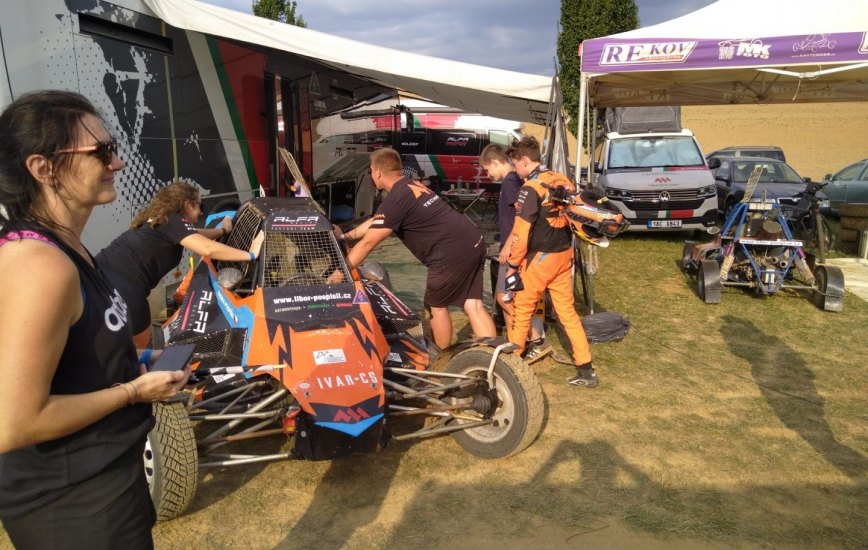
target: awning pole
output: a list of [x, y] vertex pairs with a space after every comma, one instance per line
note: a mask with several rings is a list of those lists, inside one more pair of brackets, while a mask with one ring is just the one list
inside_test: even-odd
[[575, 167], [576, 173], [576, 181], [580, 180], [581, 169], [582, 165], [582, 157], [585, 119], [587, 84], [587, 75], [583, 71], [580, 75], [580, 93], [578, 111], [577, 147]]

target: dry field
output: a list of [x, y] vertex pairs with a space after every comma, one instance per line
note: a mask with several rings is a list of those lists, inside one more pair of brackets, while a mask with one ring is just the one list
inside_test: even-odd
[[694, 107], [684, 107], [682, 115], [683, 127], [693, 130], [705, 153], [731, 145], [777, 145], [784, 149], [788, 161], [799, 174], [817, 181], [851, 163], [868, 157], [868, 102], [851, 103]]

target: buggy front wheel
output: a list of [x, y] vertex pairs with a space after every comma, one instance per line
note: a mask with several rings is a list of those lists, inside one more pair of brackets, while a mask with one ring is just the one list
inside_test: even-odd
[[[470, 407], [473, 402], [482, 398], [494, 399], [491, 424], [454, 432], [452, 436], [458, 445], [471, 454], [481, 458], [500, 458], [517, 454], [531, 444], [541, 431], [545, 408], [543, 391], [532, 369], [512, 353], [500, 353], [494, 367], [495, 392], [480, 392], [474, 395], [461, 398]], [[492, 348], [476, 347], [462, 352], [451, 359], [446, 368], [446, 372], [465, 375], [485, 380], [493, 352]], [[470, 420], [456, 419], [452, 423], [464, 423]]]
[[145, 472], [158, 521], [170, 520], [180, 515], [193, 499], [198, 481], [198, 457], [195, 436], [187, 411], [183, 403], [154, 403], [153, 410], [156, 422], [152, 431], [148, 434], [144, 454]]

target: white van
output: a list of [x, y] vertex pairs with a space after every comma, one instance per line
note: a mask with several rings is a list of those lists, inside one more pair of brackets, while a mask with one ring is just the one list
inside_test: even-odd
[[706, 229], [717, 222], [716, 189], [714, 180], [698, 144], [691, 131], [683, 129], [677, 132], [647, 132], [628, 134], [609, 132], [596, 152], [594, 170], [594, 187], [600, 188], [631, 223], [630, 230], [642, 231]]

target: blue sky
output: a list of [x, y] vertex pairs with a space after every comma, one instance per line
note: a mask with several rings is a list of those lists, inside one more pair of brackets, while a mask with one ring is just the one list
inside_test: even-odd
[[[389, 1], [382, 0], [297, 0], [299, 11], [311, 29], [382, 46], [423, 54], [521, 72], [553, 75], [557, 27], [560, 17], [560, 2], [556, 0], [412, 0]], [[710, 4], [714, 0], [635, 0], [639, 10], [641, 26], [647, 26], [680, 16]], [[250, 13], [252, 0], [201, 0], [208, 3]]]

